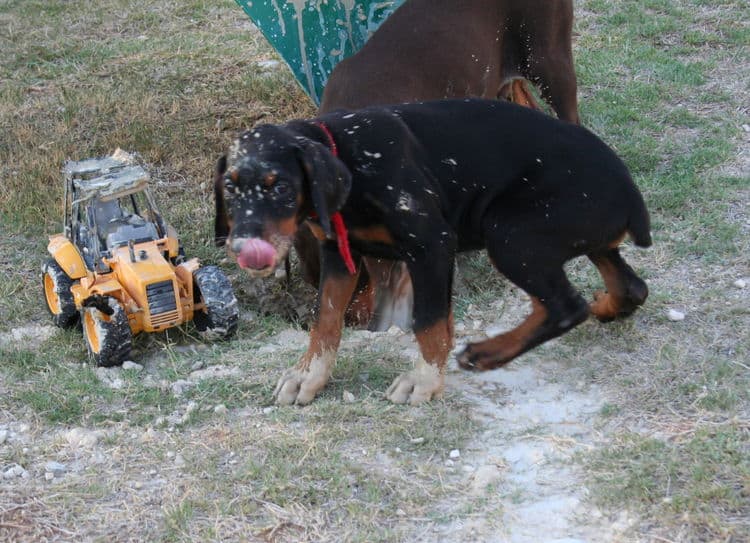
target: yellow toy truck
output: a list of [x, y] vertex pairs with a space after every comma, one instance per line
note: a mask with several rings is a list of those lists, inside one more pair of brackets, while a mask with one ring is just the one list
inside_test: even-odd
[[118, 149], [113, 155], [101, 158], [66, 162], [63, 169], [65, 181], [63, 233], [51, 236], [47, 249], [51, 256], [42, 266], [42, 282], [47, 306], [56, 325], [65, 328], [81, 323], [89, 354], [99, 367], [119, 365], [130, 356], [132, 336], [141, 332], [159, 332], [192, 320], [200, 333], [208, 339], [227, 339], [235, 333], [238, 323], [238, 304], [228, 279], [216, 266], [200, 266], [197, 258], [186, 260], [175, 230], [162, 218], [148, 189], [149, 175], [132, 155]]

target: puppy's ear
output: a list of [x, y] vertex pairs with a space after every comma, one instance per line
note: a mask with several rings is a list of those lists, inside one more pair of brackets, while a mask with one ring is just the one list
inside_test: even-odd
[[299, 156], [305, 175], [305, 193], [309, 195], [326, 236], [331, 236], [330, 215], [339, 210], [345, 203], [350, 191], [352, 178], [351, 173], [343, 162], [333, 155], [329, 149], [320, 143], [305, 139], [300, 141], [299, 148]]
[[230, 230], [225, 201], [224, 198], [224, 176], [227, 166], [227, 159], [225, 154], [218, 159], [215, 172], [214, 179], [215, 212], [216, 210], [215, 221], [215, 244], [217, 247], [224, 246]]

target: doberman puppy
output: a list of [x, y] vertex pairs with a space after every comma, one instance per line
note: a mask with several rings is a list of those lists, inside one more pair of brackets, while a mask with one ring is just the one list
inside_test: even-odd
[[[647, 299], [647, 286], [621, 258], [617, 247], [628, 233], [639, 247], [651, 245], [648, 211], [626, 168], [613, 151], [588, 130], [508, 102], [466, 99], [377, 107], [356, 111], [331, 113], [312, 120], [296, 120], [283, 125], [261, 125], [243, 134], [219, 166], [227, 216], [218, 218], [228, 233], [228, 249], [252, 275], [266, 276], [283, 261], [298, 227], [305, 221], [320, 241], [321, 279], [308, 350], [297, 365], [283, 374], [274, 393], [279, 404], [308, 404], [329, 379], [340, 341], [344, 312], [357, 283], [357, 271], [380, 258], [406, 262], [414, 288], [413, 326], [422, 357], [413, 370], [397, 378], [386, 394], [392, 402], [418, 404], [442, 393], [447, 358], [453, 344], [451, 296], [455, 252], [485, 248], [496, 268], [531, 297], [532, 313], [517, 329], [469, 346], [457, 357], [463, 369], [490, 370], [585, 321], [591, 312], [602, 322], [630, 314]], [[588, 305], [568, 281], [562, 265], [581, 254], [589, 257], [602, 275], [607, 290]]]
[[[573, 17], [572, 0], [408, 0], [380, 26], [359, 52], [337, 64], [326, 85], [320, 108], [320, 114], [340, 109], [358, 109], [369, 106], [463, 97], [504, 98], [529, 107], [539, 108], [523, 78], [536, 84], [559, 118], [574, 123], [579, 121], [571, 40]], [[392, 267], [391, 262], [382, 262], [369, 283], [363, 273], [358, 290], [362, 291], [349, 311], [350, 321], [367, 321], [371, 315], [370, 329], [383, 330], [393, 323], [406, 329], [411, 317], [411, 287], [403, 266]], [[301, 258], [303, 277], [316, 286], [319, 281], [317, 245], [309, 230], [303, 227], [295, 240], [295, 247]], [[373, 307], [372, 297], [377, 292], [377, 307]]]

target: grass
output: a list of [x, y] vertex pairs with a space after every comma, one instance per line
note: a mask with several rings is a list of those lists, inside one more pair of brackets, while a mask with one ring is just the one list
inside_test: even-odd
[[[231, 0], [58, 2], [0, 0], [0, 274], [0, 428], [12, 433], [0, 447], [0, 469], [18, 462], [30, 472], [23, 488], [11, 481], [0, 489], [0, 539], [122, 540], [124, 532], [142, 540], [400, 541], [431, 534], [430, 528], [485, 519], [491, 530], [503, 529], [502, 507], [529, 499], [526, 489], [509, 489], [500, 482], [481, 497], [467, 494], [461, 475], [445, 465], [447, 451], [478, 441], [487, 429], [476, 421], [471, 400], [450, 389], [446, 399], [414, 410], [385, 403], [380, 394], [409, 363], [398, 343], [366, 341], [347, 331], [334, 379], [311, 408], [272, 408], [272, 391], [279, 373], [299, 358], [304, 341], [280, 341], [282, 330], [302, 334], [312, 293], [294, 276], [289, 284], [252, 282], [225, 262], [244, 312], [237, 341], [202, 345], [190, 326], [165, 334], [137, 337], [133, 356], [146, 369], [110, 372], [123, 386], [111, 389], [88, 365], [79, 329], [45, 335], [49, 322], [41, 296], [38, 269], [45, 256], [46, 235], [61, 229], [62, 161], [109, 153], [118, 146], [138, 151], [153, 168], [157, 198], [191, 254], [215, 263], [225, 257], [213, 247], [211, 178], [215, 161], [242, 127], [312, 115], [315, 109], [286, 71], [262, 69], [256, 62], [277, 57]], [[551, 378], [563, 385], [572, 378], [603, 391], [596, 424], [602, 440], [578, 456], [593, 502], [608, 518], [625, 509], [635, 514], [628, 540], [739, 541], [749, 539], [750, 375], [746, 292], [731, 285], [749, 270], [746, 211], [750, 188], [746, 147], [747, 102], [750, 10], [744, 0], [581, 0], [576, 3], [576, 57], [582, 120], [622, 155], [650, 206], [655, 246], [647, 252], [625, 246], [626, 257], [652, 288], [648, 303], [632, 319], [604, 326], [587, 323], [539, 351], [563, 368]], [[514, 292], [482, 255], [461, 258], [454, 312], [459, 321], [493, 323], [505, 313]], [[72, 427], [105, 431], [101, 443], [92, 450], [73, 450], [62, 436]], [[586, 262], [570, 265], [572, 281], [589, 297], [601, 280]], [[232, 376], [195, 380], [190, 377], [197, 365], [237, 370]], [[46, 482], [42, 465], [52, 458], [68, 464], [69, 474]], [[8, 339], [22, 326], [40, 333], [21, 343]], [[669, 322], [664, 315], [673, 306], [687, 313], [682, 323]], [[171, 387], [179, 380], [193, 380], [179, 395]], [[341, 401], [346, 390], [354, 395], [354, 404]]]

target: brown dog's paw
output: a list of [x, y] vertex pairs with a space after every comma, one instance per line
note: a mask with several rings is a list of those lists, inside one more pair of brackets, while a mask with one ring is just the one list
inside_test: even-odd
[[312, 402], [317, 394], [326, 384], [330, 376], [330, 369], [332, 365], [333, 354], [314, 358], [309, 364], [300, 364], [285, 371], [279, 380], [273, 394], [277, 405], [306, 405]]
[[412, 371], [403, 374], [397, 377], [385, 393], [386, 398], [393, 403], [402, 404], [408, 403], [413, 406], [441, 397], [444, 389], [444, 376], [440, 371], [437, 366], [428, 364], [421, 360], [419, 360]]

